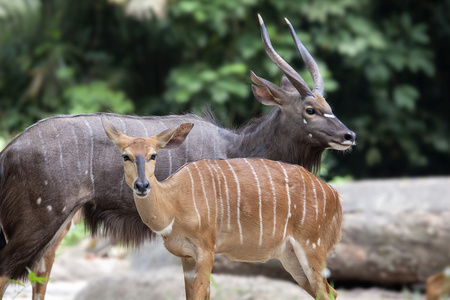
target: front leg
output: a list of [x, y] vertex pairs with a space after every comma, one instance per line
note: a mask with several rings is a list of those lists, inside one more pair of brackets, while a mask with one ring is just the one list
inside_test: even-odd
[[196, 277], [196, 263], [194, 258], [190, 257], [182, 257], [181, 259], [183, 268], [184, 275], [185, 287], [186, 299], [189, 300], [195, 299], [193, 297], [194, 281]]
[[200, 249], [198, 249], [197, 253], [196, 262], [195, 275], [193, 291], [193, 299], [198, 300], [210, 299], [210, 276], [212, 271], [214, 260], [214, 253]]

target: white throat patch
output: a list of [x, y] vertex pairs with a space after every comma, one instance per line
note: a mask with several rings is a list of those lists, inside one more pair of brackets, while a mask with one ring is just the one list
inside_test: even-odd
[[172, 230], [172, 227], [174, 223], [175, 219], [173, 219], [169, 225], [165, 228], [160, 231], [153, 231], [157, 234], [161, 236], [166, 236], [170, 234]]

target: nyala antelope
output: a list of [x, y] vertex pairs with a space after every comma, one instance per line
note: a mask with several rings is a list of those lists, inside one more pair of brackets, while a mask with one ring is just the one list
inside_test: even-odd
[[[56, 116], [42, 120], [31, 126], [10, 142], [0, 154], [0, 299], [11, 279], [25, 279], [27, 274], [26, 267], [31, 268], [39, 277], [49, 277], [57, 246], [67, 231], [68, 226], [78, 211], [83, 215], [88, 231], [94, 235], [104, 233], [113, 241], [135, 246], [152, 238], [152, 232], [141, 221], [133, 200], [132, 194], [126, 187], [121, 162], [113, 160], [116, 149], [104, 134], [99, 114], [80, 114], [82, 115]], [[162, 163], [156, 163], [155, 175], [160, 180], [165, 179], [187, 162], [211, 158], [260, 157], [300, 165], [313, 172], [319, 170], [322, 153], [327, 149], [345, 151], [355, 144], [355, 133], [348, 129], [336, 116], [324, 98], [324, 83], [319, 69], [313, 58], [298, 38], [292, 26], [288, 23], [295, 45], [314, 81], [312, 90], [292, 67], [278, 55], [272, 46], [263, 19], [259, 16], [262, 43], [268, 56], [284, 75], [279, 86], [251, 72], [253, 94], [261, 104], [274, 107], [271, 112], [253, 121], [236, 131], [220, 127], [212, 119], [191, 115], [153, 116], [142, 117], [108, 114], [110, 118], [123, 133], [136, 136], [151, 136], [185, 122], [194, 123], [195, 127], [181, 146], [175, 150], [161, 151], [160, 156]], [[44, 300], [46, 283], [33, 286], [33, 296]], [[102, 155], [97, 155], [98, 149], [102, 149]]]
[[135, 204], [142, 221], [154, 232], [162, 236], [166, 249], [174, 255], [181, 257], [184, 274], [186, 299], [209, 299], [209, 275], [212, 270], [215, 253], [220, 253], [235, 261], [262, 262], [277, 257], [300, 286], [316, 299], [329, 299], [329, 293], [337, 294], [322, 275], [327, 254], [340, 239], [342, 218], [342, 210], [337, 191], [300, 166], [255, 158], [243, 158], [220, 160], [202, 160], [187, 164], [165, 181], [158, 181], [155, 176], [156, 156], [159, 150], [176, 148], [182, 143], [193, 127], [193, 123], [186, 123], [149, 138], [125, 136], [105, 116], [102, 121], [106, 133], [122, 153], [126, 182], [133, 191]]

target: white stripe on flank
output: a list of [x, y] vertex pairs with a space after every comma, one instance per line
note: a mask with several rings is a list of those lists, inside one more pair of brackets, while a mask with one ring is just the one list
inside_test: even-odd
[[310, 179], [310, 182], [312, 185], [314, 197], [316, 212], [316, 222], [318, 219], [318, 207], [317, 198], [317, 194], [314, 182], [312, 179], [314, 176], [308, 172], [306, 172], [308, 175]]
[[273, 213], [274, 217], [273, 224], [273, 236], [275, 236], [276, 226], [276, 212], [277, 202], [275, 189], [273, 180], [269, 169], [265, 163], [263, 158], [261, 161], [263, 164], [267, 172], [269, 179], [271, 187], [273, 198]]
[[227, 203], [228, 221], [227, 226], [229, 230], [231, 228], [230, 219], [231, 219], [230, 202], [230, 192], [228, 189], [227, 177], [226, 177], [224, 172], [223, 174], [222, 168], [220, 168], [219, 164], [217, 164], [217, 168], [218, 168], [223, 177], [223, 181], [225, 186], [225, 195], [227, 198]]
[[317, 182], [318, 182], [321, 187], [323, 194], [323, 213], [325, 218], [326, 216], [326, 201], [327, 201], [326, 197], [326, 193], [324, 188], [322, 184], [320, 179], [316, 177], [315, 177]]
[[138, 119], [138, 121], [143, 128], [145, 133], [145, 137], [149, 137], [149, 135], [148, 131], [146, 127], [142, 121], [143, 120]]
[[59, 138], [59, 134], [54, 123], [54, 120], [52, 120], [51, 124], [53, 128], [56, 137], [57, 145], [58, 143], [59, 153], [60, 166], [62, 170], [62, 174], [59, 175], [63, 175], [63, 179], [64, 178], [64, 170], [63, 157], [63, 153], [61, 143]]
[[[172, 154], [171, 150], [166, 151], [168, 152], [169, 160], [169, 172], [168, 176], [169, 176], [172, 174], [173, 166], [173, 162], [172, 164], [173, 159], [172, 158]], [[165, 129], [169, 128], [161, 121], [159, 121], [160, 125], [161, 123], [162, 125]]]
[[90, 163], [89, 162], [90, 172], [90, 177], [92, 185], [92, 193], [94, 197], [95, 195], [95, 188], [94, 184], [95, 180], [93, 172], [93, 164], [94, 146], [94, 137], [92, 128], [89, 123], [85, 118], [86, 117], [82, 117], [83, 120], [85, 124], [88, 128], [91, 140]]
[[260, 182], [258, 178], [257, 174], [254, 169], [252, 165], [252, 164], [249, 163], [247, 159], [244, 158], [244, 160], [250, 167], [255, 178], [255, 180], [257, 184], [258, 193], [259, 205], [259, 209], [260, 227], [260, 233], [259, 246], [263, 245], [262, 244], [263, 230], [262, 209], [262, 196], [261, 191]]
[[80, 178], [82, 176], [81, 163], [79, 157], [79, 147], [78, 138], [75, 132], [74, 128], [75, 126], [72, 120], [69, 121], [72, 126], [71, 127], [72, 135], [75, 141], [76, 148], [78, 156], [77, 162], [77, 166]]
[[326, 118], [334, 118], [336, 117], [332, 114], [326, 114], [326, 113], [322, 115]]
[[302, 179], [303, 197], [303, 212], [301, 224], [303, 225], [305, 220], [306, 212], [306, 187], [303, 173], [300, 167], [298, 165], [297, 168], [300, 174]]
[[217, 213], [218, 209], [217, 196], [217, 192], [215, 182], [215, 178], [210, 166], [209, 165], [209, 160], [207, 163], [205, 160], [205, 163], [208, 169], [211, 176], [211, 180], [212, 180], [214, 194], [215, 206], [215, 219], [216, 229], [217, 227], [217, 219], [218, 215]]
[[[215, 161], [213, 166], [212, 164], [211, 166], [214, 170], [214, 172], [217, 176], [217, 181], [219, 185], [219, 190], [220, 208], [220, 224], [222, 227], [223, 221], [223, 206], [222, 187], [222, 183], [220, 179], [220, 175], [218, 171], [217, 170], [219, 167]], [[223, 171], [221, 170], [220, 170], [221, 172]]]
[[208, 215], [208, 222], [210, 222], [210, 211], [209, 202], [207, 196], [207, 195], [204, 184], [203, 177], [200, 170], [197, 165], [197, 162], [194, 162], [193, 164], [197, 170], [198, 174], [200, 178], [202, 189], [206, 204]]
[[123, 127], [123, 128], [122, 132], [127, 135], [127, 128], [126, 124], [123, 119], [119, 117], [119, 121], [120, 121]]
[[[219, 172], [216, 170], [218, 169], [224, 178], [224, 183], [226, 194], [227, 199], [228, 203], [228, 216], [229, 216], [230, 215], [230, 211], [228, 191], [227, 182], [225, 176], [223, 172], [217, 163], [215, 163], [214, 168], [217, 173], [218, 180], [219, 186], [219, 196], [221, 203], [221, 225], [223, 222], [224, 209], [223, 198], [221, 188], [221, 181]], [[228, 225], [228, 229], [230, 229], [230, 218], [228, 217]]]
[[279, 162], [277, 162], [283, 171], [285, 178], [285, 186], [288, 199], [288, 212], [285, 225], [283, 236], [283, 240], [285, 239], [286, 235], [287, 227], [289, 220], [291, 216], [291, 201], [290, 194], [289, 181], [287, 173], [285, 169], [281, 163]]
[[242, 229], [240, 221], [240, 207], [241, 195], [240, 186], [237, 175], [236, 174], [233, 168], [229, 162], [227, 161], [229, 160], [224, 160], [228, 165], [230, 169], [233, 174], [236, 183], [237, 191], [237, 222], [239, 230], [241, 244], [243, 244], [243, 238]]
[[195, 198], [194, 180], [193, 179], [192, 174], [188, 166], [186, 166], [186, 170], [188, 171], [190, 178], [191, 182], [192, 196], [194, 208], [197, 214], [199, 222], [199, 229], [201, 226], [201, 217], [197, 208]]
[[165, 236], [169, 235], [171, 233], [173, 224], [174, 224], [175, 218], [174, 218], [169, 225], [165, 228], [159, 231], [153, 231], [157, 234], [164, 237]]

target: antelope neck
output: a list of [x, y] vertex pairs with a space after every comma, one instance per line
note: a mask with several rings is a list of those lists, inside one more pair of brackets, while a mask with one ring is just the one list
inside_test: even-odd
[[143, 222], [151, 229], [156, 232], [160, 232], [172, 224], [175, 217], [175, 211], [170, 199], [172, 197], [162, 196], [170, 194], [170, 185], [165, 189], [166, 184], [159, 182], [154, 175], [148, 179], [150, 186], [150, 193], [144, 198], [134, 196], [135, 203], [139, 214]]

